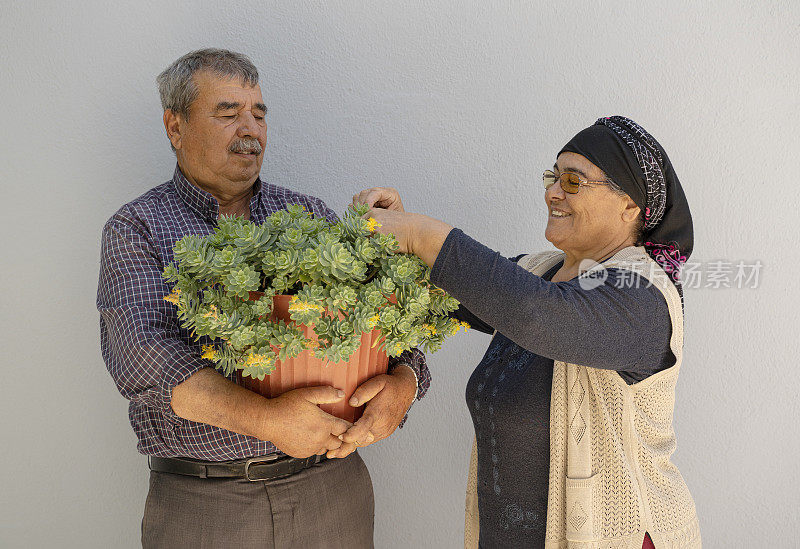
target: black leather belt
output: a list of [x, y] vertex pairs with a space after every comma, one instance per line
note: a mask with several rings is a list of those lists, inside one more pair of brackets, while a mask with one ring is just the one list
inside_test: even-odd
[[326, 455], [313, 455], [307, 458], [295, 458], [285, 455], [272, 454], [244, 460], [222, 461], [206, 461], [187, 458], [168, 458], [153, 456], [148, 456], [149, 468], [153, 471], [207, 478], [244, 478], [250, 481], [264, 481], [287, 477], [300, 471], [311, 467], [327, 459]]

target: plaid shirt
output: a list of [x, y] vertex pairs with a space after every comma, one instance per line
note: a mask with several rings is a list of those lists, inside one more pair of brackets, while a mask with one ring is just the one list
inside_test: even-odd
[[[105, 363], [121, 394], [129, 400], [129, 419], [138, 438], [138, 450], [143, 454], [169, 457], [182, 456], [215, 461], [247, 458], [277, 452], [276, 447], [271, 443], [206, 424], [186, 420], [176, 415], [171, 406], [171, 390], [202, 368], [214, 365], [201, 357], [200, 346], [178, 322], [175, 306], [162, 299], [170, 290], [162, 277], [163, 267], [173, 260], [172, 248], [177, 240], [188, 234], [207, 235], [214, 230], [219, 214], [219, 204], [213, 196], [190, 183], [176, 165], [172, 180], [156, 187], [124, 206], [109, 219], [103, 230], [97, 305], [100, 315], [101, 349]], [[261, 224], [272, 213], [292, 204], [301, 204], [314, 215], [336, 223], [337, 215], [319, 199], [256, 179], [250, 204], [251, 221]], [[430, 376], [423, 353], [415, 349], [389, 361], [390, 369], [400, 363], [409, 364], [416, 374], [418, 382], [417, 399], [424, 395], [430, 383]]]

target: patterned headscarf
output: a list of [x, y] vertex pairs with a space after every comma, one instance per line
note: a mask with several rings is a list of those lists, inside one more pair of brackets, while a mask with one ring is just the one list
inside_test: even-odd
[[630, 119], [620, 116], [599, 118], [595, 124], [575, 135], [559, 152], [572, 152], [582, 155], [599, 168], [615, 183], [624, 190], [644, 213], [643, 244], [647, 252], [666, 272], [677, 289], [683, 301], [680, 273], [693, 248], [693, 224], [687, 201], [679, 180], [664, 149], [646, 130]]

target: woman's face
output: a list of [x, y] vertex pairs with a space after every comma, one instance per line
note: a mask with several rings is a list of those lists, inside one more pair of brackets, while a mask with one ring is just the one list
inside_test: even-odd
[[[545, 199], [548, 210], [548, 221], [545, 232], [546, 239], [565, 252], [586, 256], [618, 246], [630, 239], [633, 232], [633, 225], [640, 210], [627, 195], [620, 195], [606, 185], [589, 184], [581, 186], [577, 194], [565, 193], [558, 182], [545, 191]], [[572, 172], [589, 181], [603, 181], [607, 179], [603, 171], [584, 157], [575, 153], [565, 152], [558, 156], [554, 171], [558, 175], [567, 172]], [[559, 217], [555, 212], [568, 215]]]

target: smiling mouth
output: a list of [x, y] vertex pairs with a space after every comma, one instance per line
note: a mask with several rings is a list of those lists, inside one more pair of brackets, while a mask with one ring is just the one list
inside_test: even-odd
[[562, 218], [570, 217], [572, 215], [560, 211], [554, 210], [550, 212], [550, 216], [548, 217], [561, 219]]

